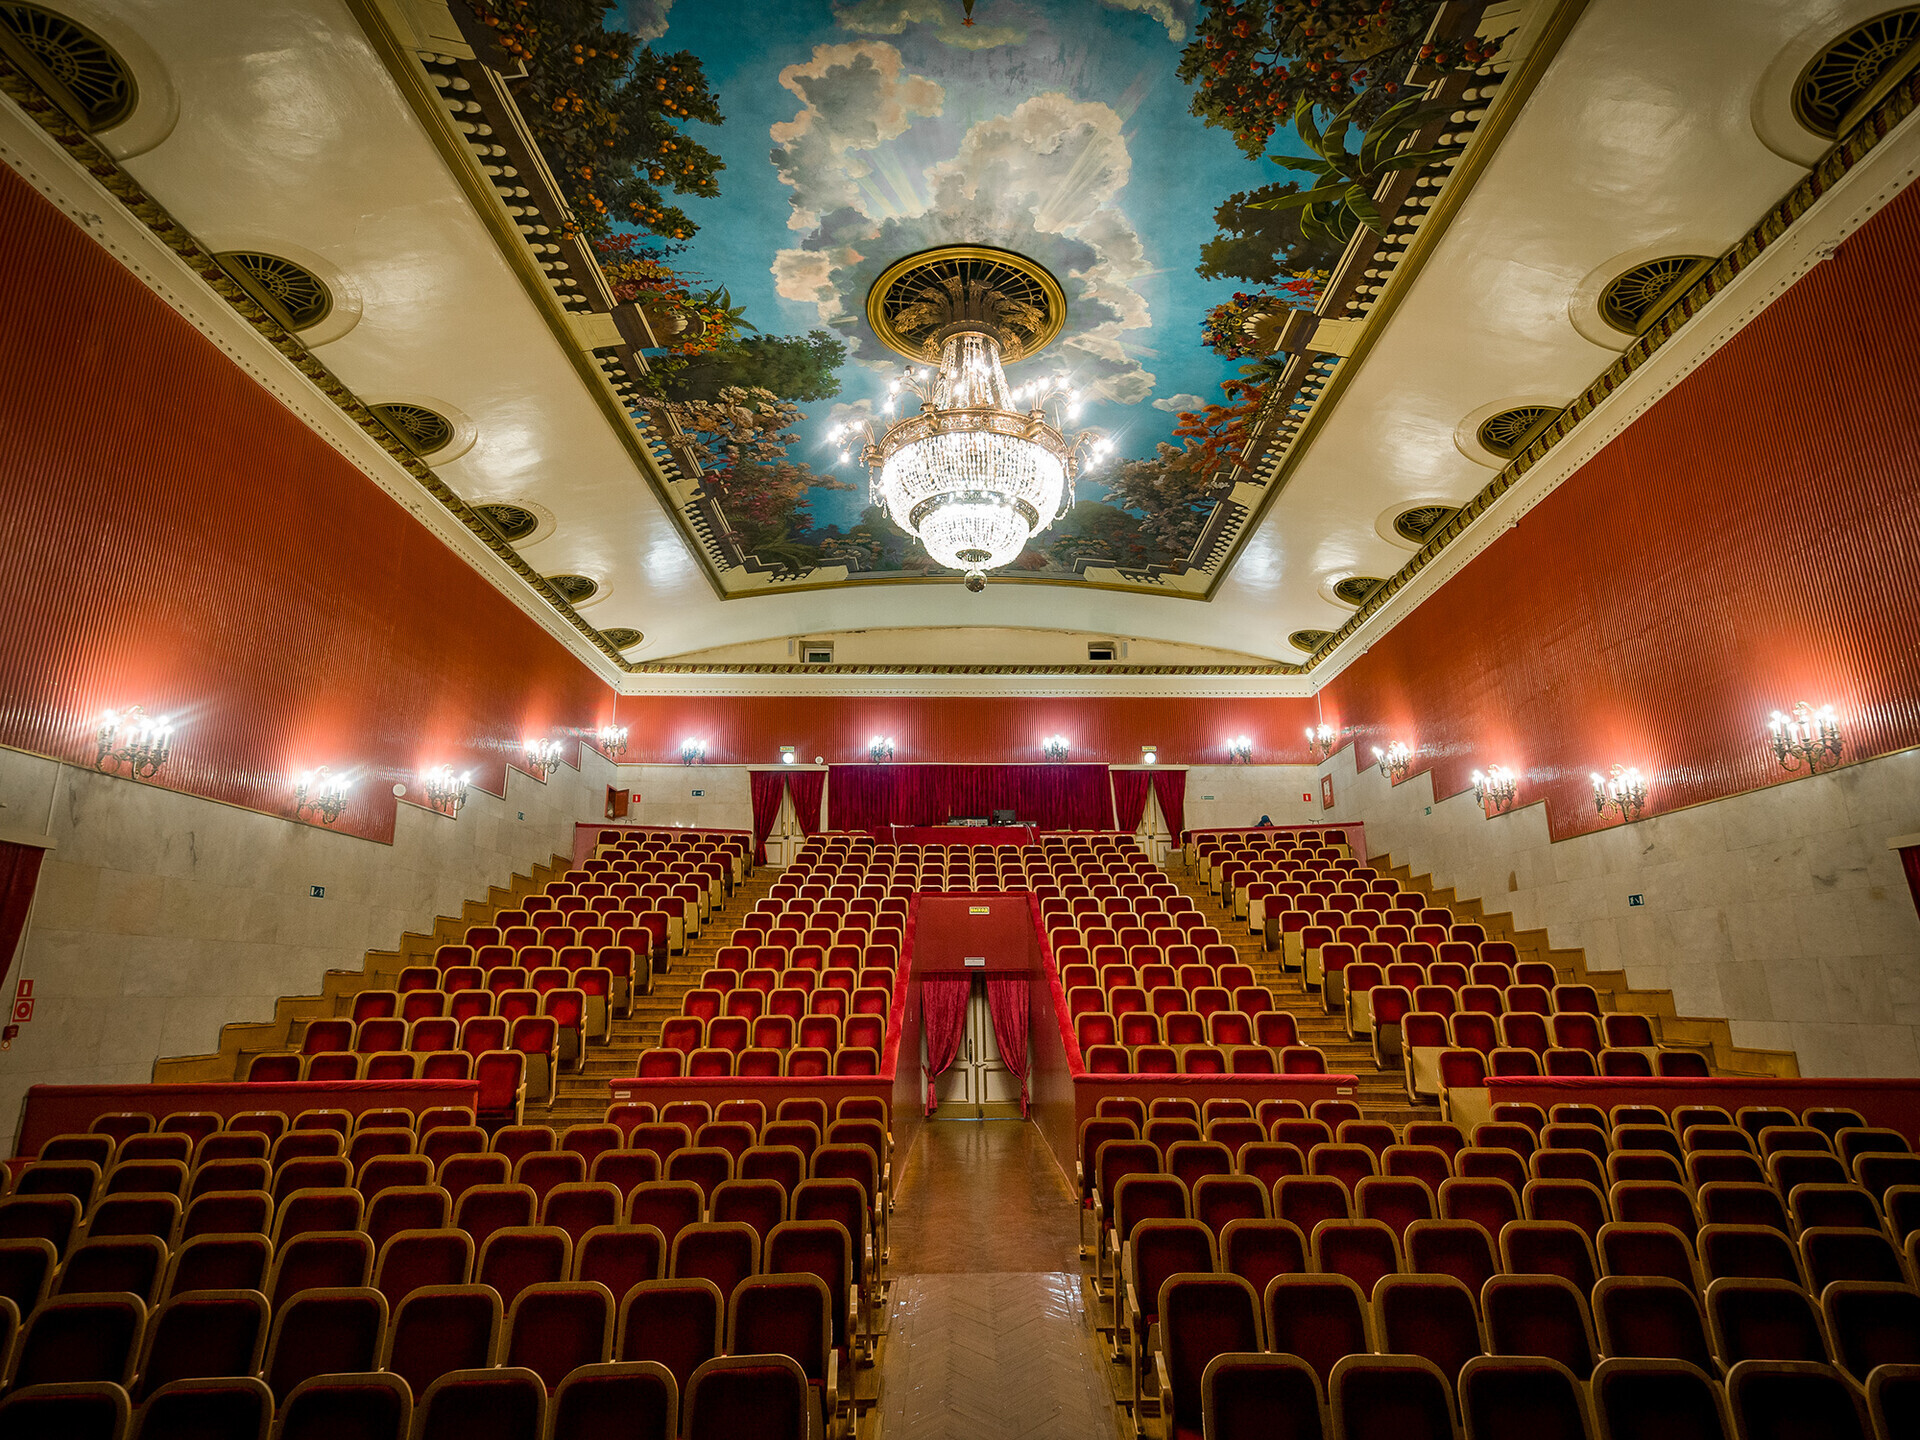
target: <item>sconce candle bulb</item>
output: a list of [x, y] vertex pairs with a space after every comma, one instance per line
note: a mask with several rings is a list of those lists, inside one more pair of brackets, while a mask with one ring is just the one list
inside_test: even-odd
[[875, 735], [869, 743], [869, 754], [872, 761], [876, 763], [890, 762], [894, 757], [894, 742], [892, 738]]
[[539, 740], [529, 739], [524, 747], [530, 767], [538, 770], [544, 778], [549, 778], [561, 765], [561, 746], [558, 740]]
[[429, 806], [450, 816], [456, 815], [466, 802], [472, 772], [453, 773], [449, 766], [442, 764], [432, 768], [423, 774]]
[[681, 743], [680, 754], [683, 765], [703, 764], [706, 752], [704, 741], [689, 736]]
[[1517, 776], [1503, 766], [1493, 765], [1484, 774], [1476, 769], [1471, 775], [1476, 801], [1482, 804], [1483, 808], [1489, 805], [1494, 813], [1502, 813], [1512, 806], [1517, 793]]
[[1645, 805], [1648, 792], [1648, 783], [1637, 769], [1614, 764], [1606, 778], [1596, 773], [1591, 776], [1597, 813], [1604, 815], [1610, 810], [1615, 811], [1623, 823], [1638, 818]]
[[1383, 751], [1378, 746], [1372, 749], [1381, 774], [1390, 778], [1391, 783], [1396, 785], [1404, 781], [1409, 773], [1413, 750], [1402, 742], [1395, 740]]
[[628, 737], [628, 726], [610, 724], [601, 728], [598, 733], [598, 740], [603, 753], [613, 759], [625, 753]]
[[1337, 732], [1331, 727], [1323, 723], [1316, 727], [1310, 727], [1305, 731], [1309, 744], [1310, 751], [1316, 762], [1325, 760], [1330, 754], [1337, 738]]
[[1070, 749], [1070, 744], [1067, 738], [1061, 735], [1055, 735], [1046, 738], [1042, 743], [1043, 754], [1049, 762], [1066, 762]]
[[1227, 739], [1225, 743], [1232, 763], [1241, 764], [1250, 764], [1253, 744], [1248, 736], [1241, 735]]
[[302, 774], [295, 785], [296, 816], [309, 811], [323, 824], [332, 825], [343, 811], [351, 781], [332, 776], [327, 766], [322, 766], [315, 770]]

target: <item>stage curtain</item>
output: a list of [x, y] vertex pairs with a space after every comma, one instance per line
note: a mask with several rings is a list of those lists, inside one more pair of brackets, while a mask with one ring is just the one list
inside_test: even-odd
[[884, 832], [889, 825], [937, 825], [957, 816], [990, 816], [995, 809], [1015, 810], [1018, 819], [1048, 830], [1105, 830], [1113, 825], [1109, 771], [1105, 765], [894, 765], [854, 764], [833, 766], [828, 796], [829, 824], [831, 829]]
[[[1909, 846], [1898, 851], [1917, 911], [1920, 911], [1920, 846]], [[0, 968], [0, 978], [4, 978], [4, 970]], [[0, 935], [0, 943], [4, 943], [4, 935]]]
[[1131, 834], [1137, 831], [1145, 811], [1148, 792], [1154, 773], [1146, 770], [1116, 770], [1111, 773], [1115, 811], [1116, 827], [1122, 834]]
[[7, 976], [25, 927], [44, 853], [40, 847], [0, 842], [0, 984]]
[[749, 771], [756, 865], [767, 864], [765, 843], [777, 820], [781, 799], [788, 776], [778, 771]]
[[955, 1060], [964, 1032], [971, 977], [965, 975], [954, 977], [929, 977], [922, 982], [921, 993], [923, 1021], [928, 1051], [927, 1073], [928, 1083], [926, 1103], [927, 1113], [931, 1114], [938, 1108], [934, 1082]]
[[797, 816], [804, 836], [813, 836], [820, 831], [821, 802], [827, 774], [822, 770], [795, 771], [787, 777]]
[[1153, 788], [1166, 826], [1175, 843], [1180, 843], [1184, 827], [1184, 794], [1187, 777], [1186, 770], [1164, 770], [1152, 772]]
[[1001, 975], [989, 974], [986, 978], [988, 1002], [1001, 1059], [1009, 1071], [1019, 1078], [1021, 1089], [1021, 1110], [1024, 1118], [1029, 1112], [1028, 1057], [1030, 978], [1025, 975]]

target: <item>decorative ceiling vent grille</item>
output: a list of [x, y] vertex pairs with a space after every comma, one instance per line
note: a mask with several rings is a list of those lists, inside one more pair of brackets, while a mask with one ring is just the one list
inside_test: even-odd
[[1066, 304], [1060, 285], [1044, 267], [1023, 256], [991, 246], [952, 245], [912, 255], [888, 268], [874, 283], [867, 298], [867, 317], [880, 341], [914, 361], [938, 360], [940, 338], [959, 321], [982, 322], [994, 328], [1008, 363], [1036, 353], [1057, 335], [1065, 320]]
[[1600, 312], [1607, 324], [1624, 333], [1637, 336], [1647, 329], [1673, 299], [1677, 299], [1683, 286], [1700, 267], [1711, 263], [1711, 257], [1683, 255], [1659, 258], [1634, 266], [1608, 284], [1600, 296]]
[[616, 627], [600, 631], [602, 636], [617, 649], [626, 650], [640, 644], [644, 637], [642, 632], [636, 629], [625, 627]]
[[509, 542], [516, 542], [530, 536], [539, 526], [539, 516], [524, 507], [506, 503], [479, 504], [475, 509], [501, 537]]
[[1364, 603], [1374, 590], [1385, 582], [1379, 577], [1350, 576], [1333, 585], [1333, 594], [1342, 602], [1356, 607]]
[[1920, 7], [1908, 7], [1881, 14], [1847, 32], [1820, 51], [1802, 73], [1792, 98], [1796, 118], [1808, 129], [1827, 138], [1837, 138], [1846, 116], [1869, 96], [1883, 76], [1920, 36]]
[[[429, 408], [408, 402], [392, 402], [372, 406], [373, 411], [416, 455], [425, 456], [444, 448], [454, 440], [454, 428], [449, 420]], [[508, 535], [509, 540], [520, 537]], [[531, 533], [531, 527], [525, 533]]]
[[1478, 428], [1477, 437], [1479, 444], [1490, 453], [1502, 459], [1510, 459], [1519, 454], [1541, 429], [1561, 412], [1555, 407], [1534, 405], [1517, 407], [1493, 415]]
[[290, 330], [303, 330], [322, 322], [331, 311], [332, 297], [326, 285], [315, 275], [291, 261], [264, 252], [234, 251], [217, 255], [217, 260], [248, 292]]
[[108, 128], [127, 118], [137, 101], [137, 89], [132, 73], [119, 56], [94, 34], [67, 18], [32, 4], [0, 3], [0, 24], [50, 79], [87, 129], [96, 131]]
[[1423, 506], [1407, 510], [1395, 518], [1394, 530], [1407, 541], [1422, 544], [1426, 538], [1452, 518], [1457, 511], [1451, 507], [1435, 506]]
[[590, 577], [576, 574], [557, 574], [545, 577], [548, 583], [571, 605], [577, 605], [592, 597], [599, 589], [598, 583]]
[[1301, 651], [1311, 654], [1331, 638], [1332, 631], [1313, 629], [1293, 631], [1288, 638], [1290, 644]]

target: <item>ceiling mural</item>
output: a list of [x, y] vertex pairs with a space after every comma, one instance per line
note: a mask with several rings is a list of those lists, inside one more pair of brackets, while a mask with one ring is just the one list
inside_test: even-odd
[[[1202, 534], [1232, 493], [1248, 424], [1288, 357], [1275, 344], [1288, 312], [1311, 309], [1355, 222], [1314, 158], [1320, 122], [1361, 95], [1354, 135], [1392, 104], [1397, 82], [1368, 87], [1368, 58], [1381, 75], [1402, 75], [1439, 5], [1402, 0], [1207, 3], [1191, 0], [739, 0], [723, 5], [657, 0], [473, 0], [472, 12], [529, 76], [513, 90], [543, 154], [565, 186], [615, 296], [646, 313], [649, 340], [633, 403], [678, 464], [676, 493], [703, 511], [709, 556], [727, 589], [952, 575], [874, 501], [856, 432], [893, 423], [890, 386], [903, 366], [868, 318], [874, 283], [905, 259], [948, 246], [995, 247], [1032, 262], [1065, 301], [1044, 338], [1006, 368], [1013, 387], [1042, 379], [1067, 386], [1073, 419], [1108, 442], [1074, 480], [1070, 500], [1001, 573], [1030, 579], [1173, 587], [1205, 560]], [[1315, 208], [1260, 208], [1301, 188], [1315, 186]], [[1292, 108], [1304, 95], [1322, 119], [1296, 127]]]

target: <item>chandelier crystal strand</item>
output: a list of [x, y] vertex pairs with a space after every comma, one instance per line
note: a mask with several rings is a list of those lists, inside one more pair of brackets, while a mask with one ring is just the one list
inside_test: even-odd
[[[1014, 562], [1030, 540], [1072, 507], [1072, 481], [1083, 463], [1094, 463], [1111, 448], [1108, 441], [1084, 430], [1069, 440], [1059, 425], [1077, 416], [1080, 400], [1064, 375], [1048, 377], [1014, 390], [1006, 380], [1000, 340], [984, 329], [955, 326], [940, 340], [938, 367], [916, 369], [892, 383], [884, 412], [890, 418], [904, 393], [920, 400], [919, 412], [890, 423], [880, 436], [867, 425], [861, 458], [871, 472], [871, 497], [901, 529], [917, 537], [936, 564], [965, 571], [969, 590], [983, 586], [985, 572]], [[848, 431], [841, 426], [829, 438], [839, 441]]]

